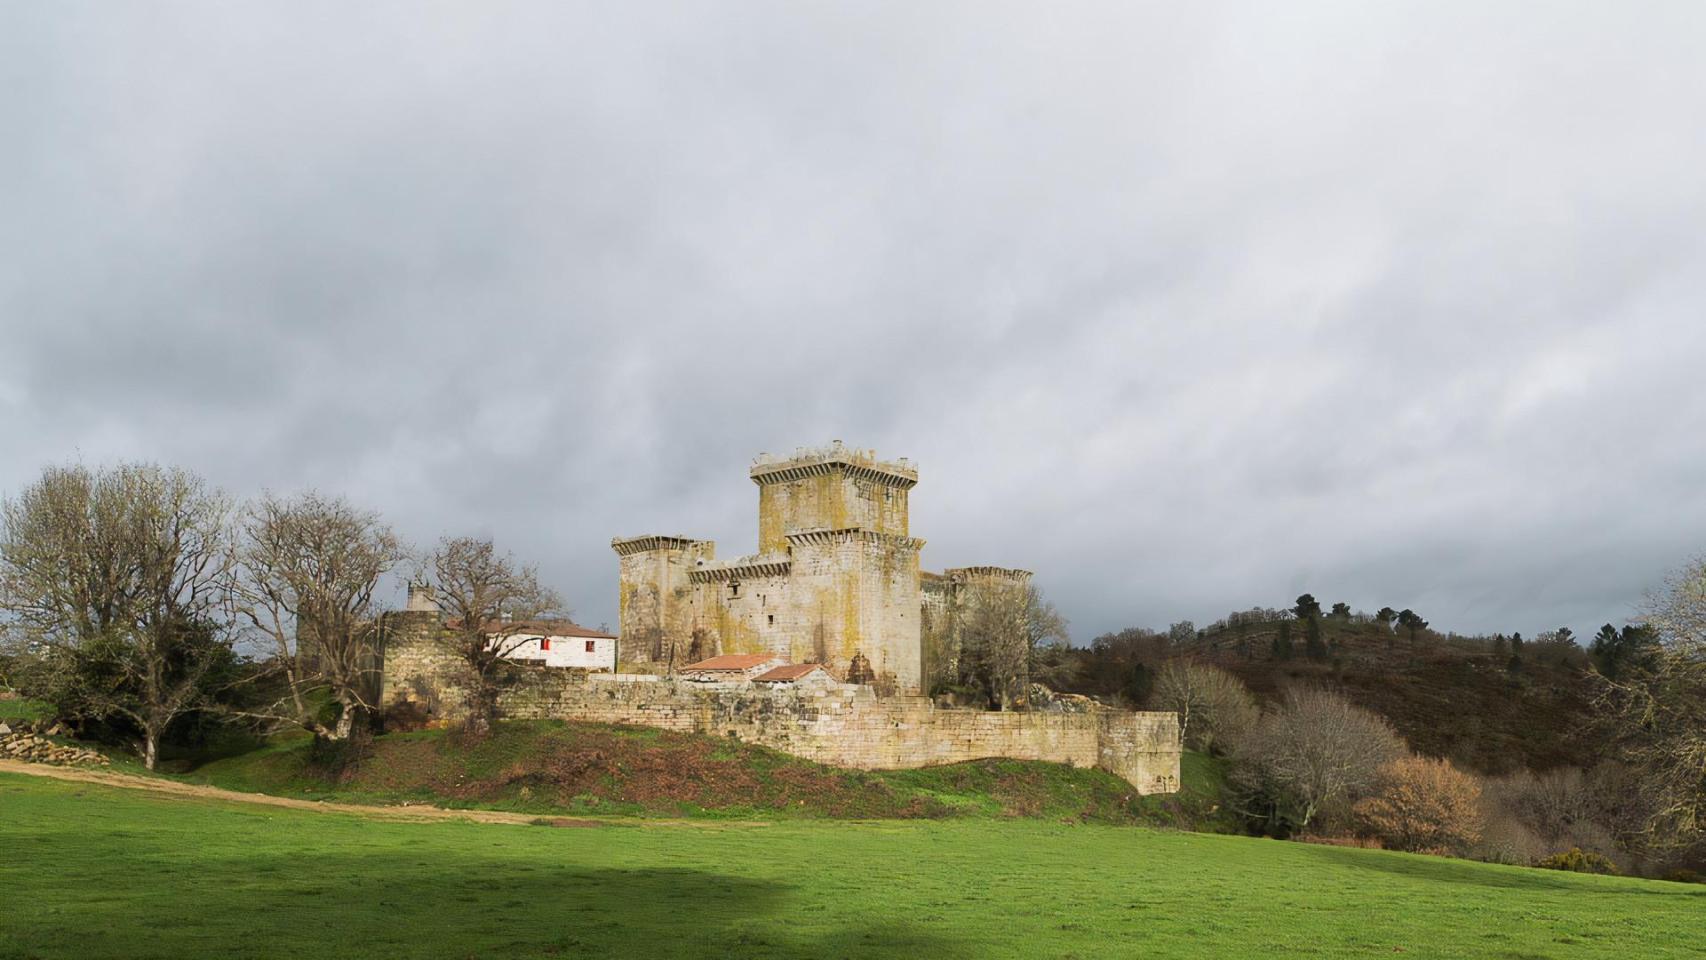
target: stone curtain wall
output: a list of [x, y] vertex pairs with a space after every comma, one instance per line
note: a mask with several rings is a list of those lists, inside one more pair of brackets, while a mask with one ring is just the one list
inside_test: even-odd
[[[1174, 792], [1179, 786], [1180, 737], [1176, 714], [1100, 710], [1088, 713], [1002, 712], [939, 708], [924, 697], [877, 697], [869, 687], [838, 684], [812, 690], [712, 685], [518, 664], [518, 682], [499, 697], [500, 714], [513, 719], [558, 719], [657, 727], [673, 731], [735, 737], [826, 764], [863, 769], [903, 769], [998, 757], [1048, 761], [1107, 770], [1131, 782], [1141, 794]], [[387, 645], [381, 690], [387, 711], [411, 706], [439, 721], [461, 720], [466, 708], [467, 668], [442, 640], [436, 613], [393, 613], [385, 618]]]
[[923, 697], [878, 698], [865, 687], [838, 685], [814, 691], [772, 690], [750, 687], [708, 687], [687, 682], [626, 680], [541, 667], [500, 700], [504, 715], [520, 719], [565, 719], [644, 726], [738, 738], [827, 764], [864, 769], [904, 769], [999, 757], [1048, 761], [1107, 770], [1131, 782], [1141, 794], [1174, 792], [1179, 784], [1179, 733], [1176, 714], [1103, 711], [1088, 713], [1020, 712], [1006, 713], [939, 708]]

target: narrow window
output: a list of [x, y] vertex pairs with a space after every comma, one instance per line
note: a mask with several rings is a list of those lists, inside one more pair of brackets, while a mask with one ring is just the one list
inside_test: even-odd
[[550, 647], [550, 639], [546, 637], [541, 637], [539, 643], [541, 652], [549, 651]]
[[771, 615], [767, 615], [768, 625], [774, 626], [774, 616], [772, 613]]
[[731, 581], [729, 584], [729, 596], [732, 598], [738, 597], [740, 585], [738, 581]]
[[585, 643], [585, 652], [590, 654], [596, 652], [596, 641], [592, 640], [587, 640]]

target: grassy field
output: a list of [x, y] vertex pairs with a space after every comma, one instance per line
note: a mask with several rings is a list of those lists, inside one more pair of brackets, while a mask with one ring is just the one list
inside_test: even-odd
[[0, 775], [0, 958], [485, 957], [657, 957], [1208, 958], [1286, 956], [1339, 957], [1699, 957], [1706, 891], [1694, 886], [1508, 868], [1390, 853], [1120, 827], [1021, 820], [705, 822], [623, 822], [584, 828], [400, 822], [162, 797], [137, 792]]

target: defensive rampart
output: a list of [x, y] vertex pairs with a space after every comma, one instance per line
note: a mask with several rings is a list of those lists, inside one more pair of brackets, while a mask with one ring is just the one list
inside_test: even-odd
[[[676, 731], [735, 737], [823, 763], [862, 769], [901, 769], [1000, 757], [1048, 761], [1107, 770], [1129, 781], [1141, 793], [1173, 792], [1179, 784], [1179, 727], [1174, 713], [1136, 713], [1118, 710], [993, 712], [938, 707], [926, 697], [877, 697], [869, 687], [833, 683], [806, 689], [701, 683], [517, 665], [518, 681], [499, 698], [502, 715], [518, 719], [562, 719], [656, 727]], [[455, 720], [462, 714], [463, 687], [456, 662], [415, 644], [399, 644], [388, 653], [383, 686], [386, 706], [412, 703], [439, 720]]]

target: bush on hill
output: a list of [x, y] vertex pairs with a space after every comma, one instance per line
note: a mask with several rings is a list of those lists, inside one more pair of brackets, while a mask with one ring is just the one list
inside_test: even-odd
[[1483, 815], [1479, 802], [1482, 789], [1476, 778], [1455, 769], [1446, 761], [1410, 756], [1389, 763], [1382, 767], [1372, 793], [1355, 803], [1354, 812], [1363, 829], [1389, 849], [1413, 852], [1434, 852], [1461, 857], [1481, 838]]
[[1620, 872], [1614, 863], [1607, 858], [1595, 853], [1584, 851], [1578, 848], [1572, 849], [1543, 859], [1536, 865], [1542, 868], [1582, 873], [1609, 875], [1618, 875]]

